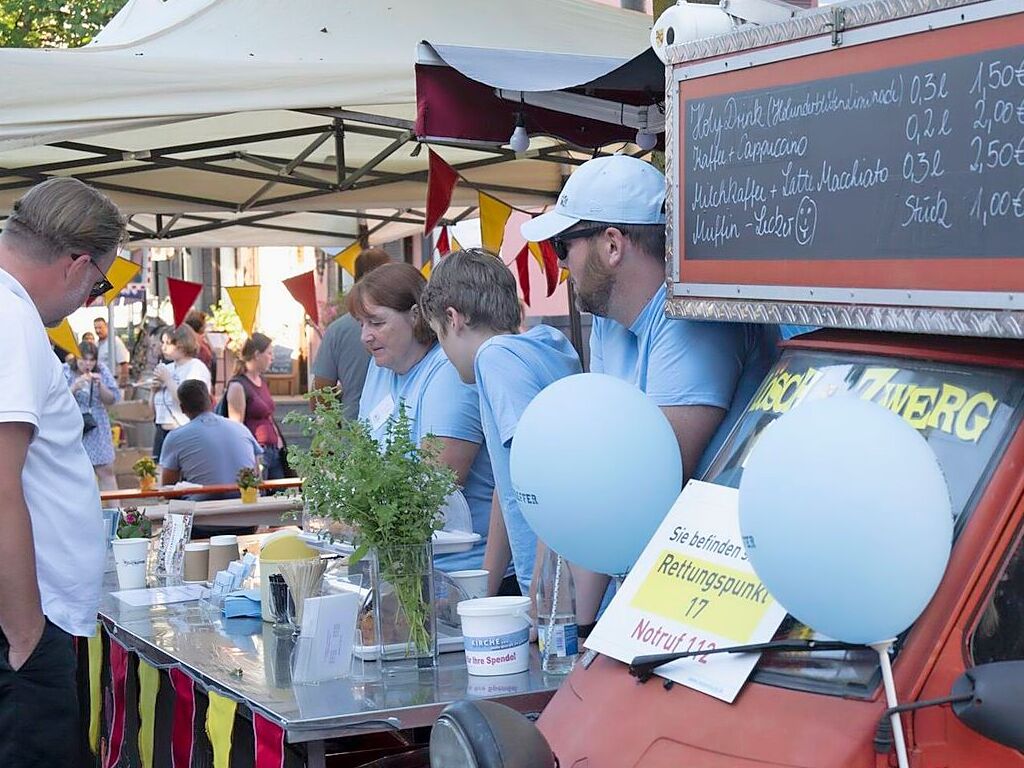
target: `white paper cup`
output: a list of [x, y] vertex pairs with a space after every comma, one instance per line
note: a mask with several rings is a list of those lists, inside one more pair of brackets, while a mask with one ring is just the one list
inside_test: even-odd
[[113, 539], [112, 544], [119, 586], [122, 590], [142, 588], [146, 587], [146, 565], [150, 539], [146, 538], [130, 538], [128, 539]]
[[464, 570], [449, 572], [448, 575], [466, 595], [468, 599], [482, 598], [487, 596], [487, 591], [489, 570], [477, 569], [475, 570]]

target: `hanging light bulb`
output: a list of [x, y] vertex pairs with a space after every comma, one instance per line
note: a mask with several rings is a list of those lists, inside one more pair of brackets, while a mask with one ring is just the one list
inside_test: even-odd
[[525, 127], [524, 117], [520, 112], [517, 113], [515, 129], [511, 135], [508, 144], [513, 151], [518, 154], [526, 151], [529, 147], [530, 138]]
[[635, 143], [641, 150], [648, 151], [652, 150], [657, 145], [657, 136], [645, 127], [641, 127], [638, 131], [635, 139]]

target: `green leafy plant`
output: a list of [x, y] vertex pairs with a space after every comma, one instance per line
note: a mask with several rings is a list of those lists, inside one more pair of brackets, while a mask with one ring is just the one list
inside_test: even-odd
[[259, 470], [254, 467], [244, 467], [238, 471], [236, 479], [238, 487], [241, 489], [258, 488], [261, 481], [261, 476]]
[[122, 509], [119, 520], [117, 531], [117, 538], [121, 539], [134, 538], [149, 538], [152, 534], [152, 524], [146, 515], [136, 507], [129, 506]]
[[155, 479], [157, 475], [157, 466], [155, 462], [152, 458], [147, 456], [142, 458], [135, 462], [132, 468], [137, 477], [141, 479], [145, 477], [150, 477]]
[[391, 584], [410, 626], [410, 638], [420, 652], [429, 648], [428, 609], [423, 600], [424, 564], [408, 553], [424, 547], [443, 524], [441, 509], [447, 497], [457, 488], [453, 471], [439, 461], [441, 443], [430, 435], [417, 446], [411, 435], [411, 422], [403, 403], [396, 418], [391, 421], [383, 444], [378, 443], [365, 422], [345, 420], [337, 388], [317, 390], [309, 395], [313, 402], [312, 413], [291, 412], [285, 422], [299, 424], [312, 438], [310, 450], [290, 450], [289, 459], [304, 479], [304, 496], [310, 513], [352, 525], [358, 533], [356, 550], [348, 561], [356, 563], [372, 549], [376, 552], [381, 578]]

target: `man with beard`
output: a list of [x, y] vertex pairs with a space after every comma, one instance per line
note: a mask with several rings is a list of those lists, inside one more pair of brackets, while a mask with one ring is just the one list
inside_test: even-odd
[[550, 240], [562, 264], [568, 267], [576, 292], [578, 309], [594, 314], [590, 343], [590, 369], [629, 381], [645, 392], [662, 410], [674, 430], [682, 456], [684, 480], [702, 475], [772, 363], [778, 336], [775, 327], [669, 319], [665, 315], [666, 287], [664, 205], [666, 190], [665, 177], [650, 164], [623, 154], [593, 159], [580, 166], [567, 181], [553, 210], [522, 224], [521, 233], [531, 242]]

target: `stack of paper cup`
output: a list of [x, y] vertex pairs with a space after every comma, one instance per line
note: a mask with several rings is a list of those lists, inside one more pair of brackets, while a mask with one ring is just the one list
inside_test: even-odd
[[208, 580], [210, 550], [211, 546], [209, 542], [191, 542], [184, 545], [184, 565], [183, 582], [203, 582]]
[[476, 569], [472, 570], [467, 570], [453, 571], [448, 573], [448, 577], [463, 591], [468, 599], [482, 598], [487, 596], [487, 590], [489, 571], [481, 569]]
[[146, 569], [148, 549], [150, 540], [146, 538], [129, 538], [127, 539], [113, 539], [112, 544], [119, 586], [122, 590], [144, 588], [146, 585]]
[[210, 547], [207, 577], [210, 582], [214, 581], [218, 572], [227, 569], [229, 564], [240, 558], [237, 537], [232, 534], [212, 536], [209, 541]]

